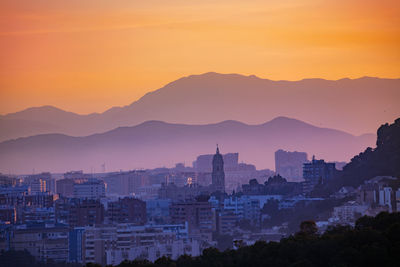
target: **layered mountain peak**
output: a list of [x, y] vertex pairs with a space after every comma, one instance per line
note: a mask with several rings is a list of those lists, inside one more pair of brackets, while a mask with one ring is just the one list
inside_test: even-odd
[[45, 133], [61, 133], [76, 136], [82, 136], [107, 131], [119, 127], [133, 126], [151, 120], [163, 121], [172, 123], [193, 124], [210, 124], [228, 120], [235, 120], [251, 125], [260, 124], [280, 116], [295, 118], [320, 127], [333, 128], [346, 131], [356, 135], [374, 131], [384, 121], [394, 120], [400, 113], [400, 107], [397, 102], [400, 97], [400, 79], [384, 79], [368, 77], [357, 79], [343, 79], [335, 81], [320, 79], [306, 79], [298, 81], [273, 81], [259, 78], [253, 75], [247, 76], [236, 74], [221, 74], [213, 72], [198, 75], [192, 75], [176, 80], [157, 90], [151, 92], [129, 105], [121, 107], [114, 107], [101, 114], [80, 115], [48, 106], [28, 109], [21, 112], [0, 116], [0, 141], [15, 138]]
[[274, 168], [274, 152], [279, 149], [294, 151], [305, 151], [310, 155], [314, 154], [327, 160], [345, 161], [375, 142], [375, 136], [361, 138], [341, 131], [317, 127], [298, 120], [285, 117], [279, 117], [263, 124], [251, 125], [232, 120], [223, 121], [215, 124], [193, 125], [170, 123], [159, 121], [148, 121], [132, 127], [119, 127], [110, 131], [83, 137], [74, 137], [58, 134], [39, 135], [0, 143], [0, 172], [26, 173], [34, 168], [39, 171], [63, 172], [75, 168], [86, 170], [92, 166], [99, 166], [105, 162], [110, 170], [145, 168], [153, 168], [161, 166], [172, 166], [177, 162], [192, 162], [199, 154], [208, 154], [215, 149], [215, 143], [219, 144], [225, 153], [232, 152], [238, 152], [242, 161], [254, 164], [260, 169], [265, 168]]

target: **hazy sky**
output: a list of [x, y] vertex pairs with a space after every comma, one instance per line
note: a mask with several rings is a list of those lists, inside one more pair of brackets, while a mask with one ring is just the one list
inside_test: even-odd
[[47, 0], [0, 0], [0, 114], [17, 111], [30, 106], [51, 105], [79, 113], [101, 112], [112, 106], [129, 104], [151, 90], [157, 89], [171, 81], [184, 76], [212, 71], [226, 73], [254, 74], [262, 78], [294, 80], [315, 77], [334, 79], [349, 77], [373, 76], [393, 78], [400, 78], [400, 0], [248, 0], [244, 1], [230, 0], [139, 0], [92, 0]]

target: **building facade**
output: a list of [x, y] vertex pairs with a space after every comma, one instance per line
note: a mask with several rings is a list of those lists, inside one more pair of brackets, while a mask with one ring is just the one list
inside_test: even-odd
[[312, 162], [303, 164], [303, 179], [305, 180], [303, 183], [303, 190], [306, 194], [312, 191], [316, 185], [326, 183], [326, 181], [333, 179], [336, 172], [335, 163], [327, 163], [323, 160], [317, 160], [313, 156]]
[[105, 197], [105, 184], [103, 181], [96, 179], [90, 179], [86, 182], [82, 183], [76, 183], [73, 185], [74, 195], [75, 198], [88, 199], [97, 199]]
[[147, 222], [146, 209], [146, 202], [135, 198], [126, 197], [121, 199], [121, 198], [114, 202], [109, 202], [107, 210], [107, 218], [110, 223], [131, 223], [139, 225], [143, 225]]

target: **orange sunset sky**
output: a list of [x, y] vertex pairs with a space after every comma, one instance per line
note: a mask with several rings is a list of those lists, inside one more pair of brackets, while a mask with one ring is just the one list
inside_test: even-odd
[[79, 113], [101, 112], [113, 106], [129, 104], [148, 92], [159, 88], [171, 81], [184, 76], [212, 71], [226, 73], [254, 74], [260, 77], [276, 80], [295, 80], [314, 77], [337, 79], [345, 77], [356, 78], [363, 76], [400, 78], [400, 1], [396, 0], [262, 0], [247, 1], [225, 0], [129, 0], [110, 0], [106, 1], [72, 0], [65, 1], [53, 0], [0, 0], [0, 114], [18, 111], [31, 106], [53, 105], [63, 109]]

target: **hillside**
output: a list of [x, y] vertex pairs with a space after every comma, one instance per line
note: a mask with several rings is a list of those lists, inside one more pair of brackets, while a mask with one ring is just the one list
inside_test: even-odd
[[107, 131], [123, 126], [132, 126], [151, 120], [157, 120], [171, 123], [190, 124], [208, 124], [228, 120], [235, 120], [250, 124], [259, 124], [279, 116], [285, 116], [295, 118], [322, 127], [334, 128], [358, 135], [374, 131], [382, 121], [391, 121], [400, 115], [400, 107], [397, 102], [400, 97], [400, 79], [385, 79], [366, 77], [355, 79], [341, 79], [336, 81], [319, 79], [306, 79], [298, 81], [274, 81], [253, 76], [247, 76], [232, 74], [207, 73], [200, 75], [193, 75], [176, 80], [159, 89], [145, 95], [137, 101], [123, 107], [114, 107], [102, 113], [96, 113], [85, 115], [80, 115], [49, 106], [31, 108], [15, 113], [0, 116], [0, 141], [40, 134], [51, 133], [58, 133], [76, 136], [83, 136]]
[[185, 161], [188, 166], [200, 154], [214, 153], [216, 143], [220, 143], [221, 153], [240, 152], [240, 160], [254, 164], [259, 168], [269, 168], [274, 169], [274, 152], [279, 149], [304, 151], [319, 158], [342, 161], [348, 160], [355, 154], [373, 144], [375, 135], [363, 135], [358, 137], [338, 130], [316, 127], [298, 120], [283, 117], [279, 117], [265, 123], [257, 125], [249, 125], [235, 121], [224, 121], [216, 124], [198, 125], [173, 124], [157, 121], [149, 121], [133, 127], [120, 127], [108, 132], [82, 137], [73, 137], [61, 134], [47, 134], [7, 141], [0, 143], [0, 172], [7, 173], [31, 173], [34, 168], [36, 172], [42, 171], [61, 172], [73, 169], [81, 169], [86, 171], [99, 170], [101, 164], [105, 163], [107, 171], [113, 171], [123, 169], [150, 168], [165, 166], [172, 166], [176, 163]]
[[386, 123], [377, 129], [377, 139], [375, 148], [367, 148], [364, 152], [360, 153], [351, 159], [351, 161], [345, 166], [340, 174], [338, 181], [335, 182], [336, 189], [341, 186], [353, 186], [355, 187], [361, 184], [366, 180], [379, 176], [387, 176], [400, 177], [400, 117], [391, 124]]

